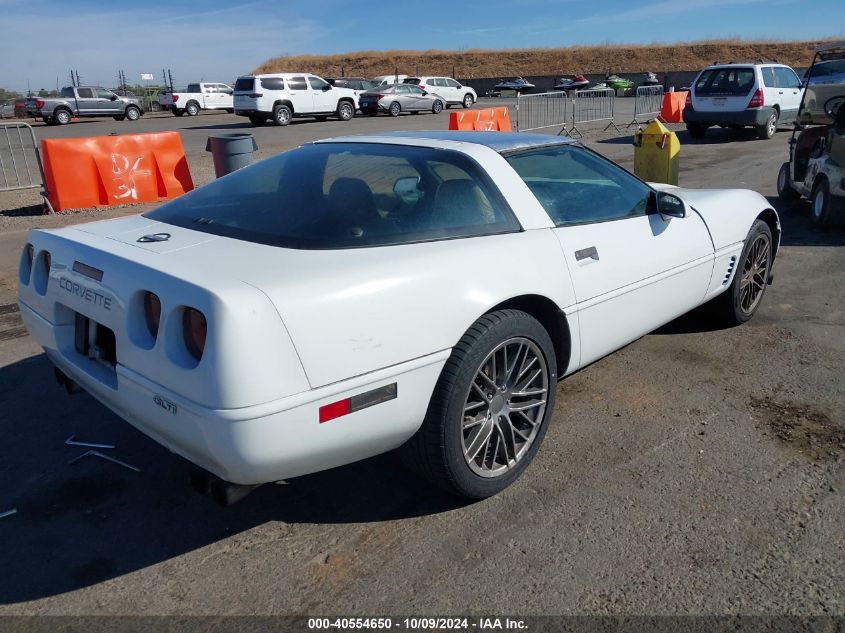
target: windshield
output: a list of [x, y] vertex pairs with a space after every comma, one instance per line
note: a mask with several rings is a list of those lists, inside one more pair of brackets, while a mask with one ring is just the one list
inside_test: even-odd
[[750, 67], [727, 67], [708, 69], [702, 72], [695, 84], [695, 95], [700, 96], [744, 96], [748, 95], [755, 82], [754, 69]]
[[228, 175], [145, 214], [151, 219], [217, 235], [289, 248], [326, 249], [384, 245], [502, 233], [521, 230], [498, 190], [475, 162], [462, 153], [438, 149], [380, 144], [348, 143], [318, 143], [294, 149]]

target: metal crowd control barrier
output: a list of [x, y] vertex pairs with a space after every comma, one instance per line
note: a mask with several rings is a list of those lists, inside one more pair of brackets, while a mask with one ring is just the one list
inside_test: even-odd
[[568, 134], [577, 133], [579, 137], [584, 137], [576, 125], [590, 122], [609, 121], [604, 130], [613, 127], [617, 132], [621, 132], [614, 122], [615, 93], [612, 88], [605, 89], [592, 89], [575, 91], [572, 103], [572, 126]]
[[43, 165], [40, 152], [34, 131], [31, 126], [25, 123], [1, 123], [0, 128], [0, 193], [10, 191], [33, 189], [40, 189], [48, 210], [53, 212], [47, 197]]
[[517, 94], [516, 115], [516, 129], [521, 132], [543, 129], [551, 127], [560, 127], [559, 135], [566, 131], [569, 96], [563, 91], [526, 95]]
[[664, 88], [661, 84], [657, 86], [641, 86], [636, 89], [635, 102], [635, 108], [632, 121], [626, 127], [626, 129], [633, 125], [642, 123], [640, 117], [653, 118], [660, 114], [662, 106]]

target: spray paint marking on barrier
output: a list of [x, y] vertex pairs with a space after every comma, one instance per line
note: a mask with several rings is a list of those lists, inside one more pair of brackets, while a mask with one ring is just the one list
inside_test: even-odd
[[138, 169], [144, 157], [138, 156], [129, 157], [121, 154], [111, 153], [112, 171], [115, 177], [111, 180], [116, 183], [116, 192], [113, 197], [117, 200], [129, 199], [138, 200], [138, 192], [136, 184], [136, 177], [147, 177], [153, 174], [150, 169]]

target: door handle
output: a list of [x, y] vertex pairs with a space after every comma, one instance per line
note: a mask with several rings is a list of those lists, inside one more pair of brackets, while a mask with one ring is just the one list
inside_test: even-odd
[[595, 245], [587, 248], [575, 251], [575, 255], [576, 261], [582, 261], [580, 260], [590, 259], [594, 261], [599, 261], [599, 256]]

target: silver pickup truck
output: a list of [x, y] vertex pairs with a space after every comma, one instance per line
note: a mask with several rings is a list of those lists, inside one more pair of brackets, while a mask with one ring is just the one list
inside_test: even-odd
[[132, 97], [122, 97], [105, 88], [93, 86], [64, 87], [59, 97], [30, 97], [25, 101], [28, 115], [42, 119], [49, 125], [67, 125], [73, 117], [99, 117], [110, 116], [119, 121], [125, 120], [136, 121], [143, 113], [143, 108], [139, 99]]

